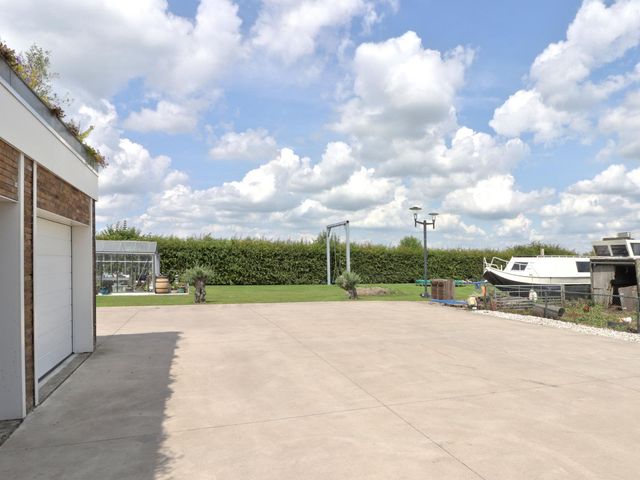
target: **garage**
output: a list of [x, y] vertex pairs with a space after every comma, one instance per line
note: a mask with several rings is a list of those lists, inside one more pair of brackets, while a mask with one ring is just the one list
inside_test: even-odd
[[0, 421], [22, 419], [47, 397], [95, 347], [95, 202], [98, 197], [98, 164], [95, 158], [57, 116], [50, 114], [49, 109], [0, 55], [0, 192]]
[[34, 325], [36, 368], [36, 378], [40, 379], [73, 353], [72, 337], [73, 333], [72, 311], [72, 227], [38, 217], [36, 229], [35, 258], [34, 306], [37, 313]]

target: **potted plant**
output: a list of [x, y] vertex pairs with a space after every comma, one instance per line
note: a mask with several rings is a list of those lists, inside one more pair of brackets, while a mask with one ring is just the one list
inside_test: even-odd
[[184, 280], [195, 287], [194, 296], [194, 303], [206, 303], [206, 283], [212, 281], [214, 274], [213, 270], [204, 266], [197, 265], [197, 266], [191, 268], [186, 271], [183, 276]]

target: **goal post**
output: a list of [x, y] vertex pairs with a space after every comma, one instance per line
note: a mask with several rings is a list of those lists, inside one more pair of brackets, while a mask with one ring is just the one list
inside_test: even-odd
[[331, 285], [331, 258], [330, 243], [331, 229], [339, 227], [344, 226], [346, 235], [346, 268], [347, 272], [350, 272], [350, 235], [349, 220], [335, 223], [326, 226], [326, 250], [327, 272], [327, 285]]

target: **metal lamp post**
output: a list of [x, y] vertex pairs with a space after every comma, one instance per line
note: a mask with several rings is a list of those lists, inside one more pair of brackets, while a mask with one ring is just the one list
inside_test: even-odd
[[418, 214], [423, 208], [416, 206], [410, 208], [414, 215], [414, 227], [417, 227], [419, 224], [423, 226], [423, 238], [424, 260], [424, 292], [420, 295], [424, 298], [429, 298], [430, 296], [428, 292], [427, 280], [428, 274], [428, 261], [427, 238], [427, 226], [432, 226], [433, 229], [435, 229], [436, 216], [439, 214], [434, 212], [428, 214], [431, 216], [431, 223], [426, 220], [418, 221]]

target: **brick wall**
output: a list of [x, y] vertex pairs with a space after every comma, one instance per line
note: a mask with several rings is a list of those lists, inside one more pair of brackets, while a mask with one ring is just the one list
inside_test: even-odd
[[34, 389], [34, 329], [33, 302], [34, 298], [33, 285], [33, 215], [34, 211], [33, 206], [33, 161], [25, 156], [24, 169], [25, 169], [24, 176], [24, 294], [25, 310], [24, 314], [25, 344], [25, 360], [26, 402], [27, 412], [33, 409], [35, 400]]
[[18, 197], [18, 189], [17, 185], [18, 179], [18, 172], [19, 152], [8, 144], [0, 140], [0, 195], [17, 201]]
[[[48, 211], [79, 222], [84, 224], [89, 225], [91, 217], [91, 198], [43, 167], [39, 166], [37, 178], [37, 207]], [[79, 164], [78, 168], [82, 168]]]

